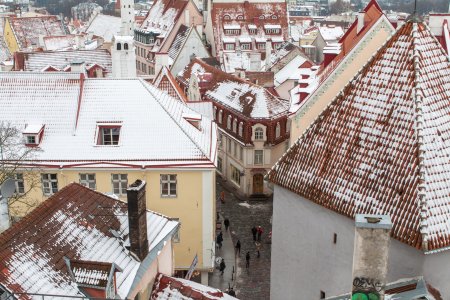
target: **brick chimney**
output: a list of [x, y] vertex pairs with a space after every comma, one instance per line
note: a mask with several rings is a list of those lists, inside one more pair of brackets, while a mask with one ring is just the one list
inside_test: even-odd
[[128, 213], [130, 244], [130, 251], [137, 255], [141, 261], [144, 260], [148, 253], [148, 247], [149, 249], [147, 234], [146, 204], [146, 194], [145, 189], [146, 185], [145, 181], [137, 180], [131, 184], [127, 190]]
[[369, 215], [357, 214], [355, 220], [356, 225], [355, 232], [355, 238], [353, 264], [353, 274], [352, 299], [358, 298], [378, 299], [383, 300], [388, 266], [388, 256], [390, 241], [390, 233], [392, 226], [390, 217], [386, 215]]

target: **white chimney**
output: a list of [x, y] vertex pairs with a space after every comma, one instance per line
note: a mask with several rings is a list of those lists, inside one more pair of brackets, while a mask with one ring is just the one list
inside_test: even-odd
[[44, 39], [45, 35], [39, 35], [38, 37], [39, 45], [37, 46], [44, 48], [42, 49], [48, 50], [46, 49], [45, 48], [45, 44]]
[[364, 22], [365, 13], [366, 12], [362, 11], [358, 13], [357, 22], [357, 33], [359, 33], [363, 28], [365, 23]]
[[156, 53], [155, 56], [155, 75], [159, 74], [160, 70], [165, 67], [169, 67], [169, 57], [168, 53]]
[[83, 73], [83, 75], [86, 71], [86, 69], [85, 62], [81, 60], [75, 60], [70, 63], [71, 68], [71, 72], [80, 74]]
[[189, 9], [185, 9], [184, 13], [185, 19], [185, 25], [188, 27], [190, 27], [190, 14]]
[[269, 71], [271, 65], [271, 61], [272, 45], [271, 41], [268, 40], [266, 43], [266, 50], [265, 67], [265, 71]]
[[[361, 299], [366, 298], [372, 299], [375, 295], [380, 300], [384, 300], [384, 289], [386, 284], [386, 280], [388, 268], [388, 256], [390, 241], [390, 233], [392, 226], [390, 217], [386, 215], [369, 215], [357, 214], [355, 218], [355, 237], [353, 263], [353, 276], [352, 298], [356, 297], [357, 299], [360, 294]], [[374, 294], [371, 298], [370, 294]]]
[[251, 52], [250, 55], [250, 71], [260, 71], [261, 67], [261, 53], [259, 52]]

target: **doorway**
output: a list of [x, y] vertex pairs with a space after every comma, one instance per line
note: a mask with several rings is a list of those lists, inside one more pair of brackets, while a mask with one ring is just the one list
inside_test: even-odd
[[263, 194], [264, 188], [264, 183], [263, 181], [264, 179], [262, 174], [255, 174], [253, 177], [253, 194]]

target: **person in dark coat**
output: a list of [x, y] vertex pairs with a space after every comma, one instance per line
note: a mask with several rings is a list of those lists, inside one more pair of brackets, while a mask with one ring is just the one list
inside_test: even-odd
[[240, 255], [241, 245], [240, 240], [238, 240], [235, 247], [236, 253], [236, 254]]
[[263, 232], [263, 230], [261, 226], [258, 226], [257, 231], [257, 239], [260, 243], [261, 239], [261, 236]]
[[257, 253], [257, 258], [260, 258], [260, 251], [261, 243], [259, 242], [255, 242], [256, 249]]
[[250, 252], [247, 252], [246, 257], [246, 268], [249, 268], [250, 262]]
[[219, 248], [220, 250], [222, 246], [223, 238], [222, 232], [220, 232], [217, 236], [216, 241], [217, 244]]
[[222, 276], [224, 273], [224, 271], [226, 267], [224, 259], [223, 258], [220, 264], [219, 269], [221, 273]]
[[224, 223], [226, 231], [228, 231], [229, 225], [230, 227], [230, 222], [228, 218], [227, 217], [224, 221]]
[[227, 293], [228, 293], [228, 295], [236, 297], [236, 294], [233, 288], [231, 287], [230, 287]]
[[253, 240], [256, 241], [257, 229], [254, 225], [252, 229], [251, 229], [253, 237]]

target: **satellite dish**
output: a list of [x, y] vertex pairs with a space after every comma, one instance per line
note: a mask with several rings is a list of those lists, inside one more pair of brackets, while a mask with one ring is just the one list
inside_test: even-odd
[[5, 181], [4, 181], [2, 185], [0, 185], [0, 195], [5, 198], [7, 198], [11, 197], [14, 193], [16, 188], [14, 179], [13, 179], [10, 178]]

